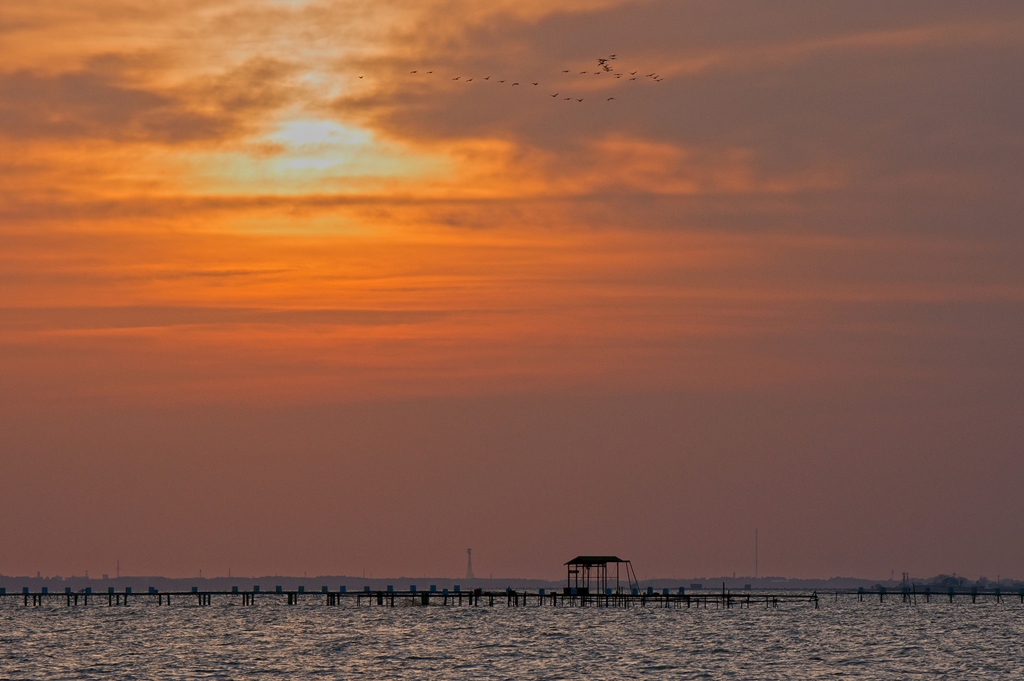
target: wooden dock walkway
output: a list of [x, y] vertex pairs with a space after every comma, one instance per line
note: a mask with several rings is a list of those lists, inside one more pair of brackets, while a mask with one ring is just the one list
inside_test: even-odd
[[44, 592], [0, 593], [0, 603], [5, 599], [20, 600], [25, 607], [39, 607], [44, 604], [62, 601], [69, 607], [93, 605], [126, 606], [130, 603], [150, 603], [162, 606], [174, 603], [211, 606], [214, 598], [243, 606], [255, 605], [258, 599], [265, 602], [283, 602], [287, 605], [295, 605], [301, 602], [319, 602], [327, 606], [337, 606], [347, 602], [359, 606], [442, 606], [491, 607], [502, 603], [508, 607], [643, 607], [724, 608], [757, 606], [776, 607], [783, 603], [799, 602], [819, 605], [818, 593], [776, 593], [732, 592], [670, 593], [665, 592], [588, 594], [521, 590], [491, 591], [452, 591], [384, 590], [352, 592], [344, 590], [330, 591], [325, 588], [320, 591], [290, 590], [258, 591], [187, 591], [160, 592], [154, 589], [144, 592], [123, 591], [50, 593]]
[[890, 591], [885, 588], [874, 589], [838, 590], [834, 594], [856, 595], [861, 602], [866, 597], [878, 596], [880, 602], [884, 602], [886, 598], [898, 597], [904, 602], [916, 603], [919, 597], [928, 604], [932, 597], [940, 598], [947, 597], [951, 604], [957, 597], [969, 597], [972, 603], [976, 603], [978, 598], [987, 599], [994, 599], [997, 603], [1006, 597], [1018, 597], [1021, 604], [1024, 604], [1024, 588], [1020, 588], [1015, 593], [1011, 591], [1005, 592], [1000, 588], [983, 589], [978, 587], [960, 588], [955, 587], [933, 588], [929, 586], [922, 587], [914, 586], [902, 587], [897, 591]]
[[343, 605], [392, 607], [401, 606], [492, 607], [500, 603], [508, 607], [606, 607], [715, 608], [719, 609], [760, 607], [777, 608], [784, 604], [804, 603], [819, 608], [821, 600], [831, 596], [838, 602], [839, 597], [876, 598], [881, 602], [898, 598], [905, 603], [930, 602], [931, 598], [969, 599], [974, 604], [981, 598], [1000, 602], [1007, 597], [1017, 597], [1024, 605], [1024, 588], [1016, 592], [1003, 592], [999, 589], [959, 589], [903, 588], [898, 591], [875, 589], [765, 592], [753, 590], [731, 591], [724, 588], [719, 591], [672, 592], [668, 589], [612, 593], [610, 589], [601, 594], [579, 593], [574, 589], [561, 591], [529, 590], [484, 591], [480, 589], [468, 590], [418, 590], [414, 587], [403, 591], [393, 589], [350, 591], [342, 587], [334, 592], [323, 586], [319, 591], [287, 590], [277, 587], [272, 591], [261, 591], [258, 586], [245, 592], [235, 587], [228, 591], [177, 591], [161, 592], [151, 587], [147, 592], [119, 591], [94, 592], [90, 589], [75, 592], [51, 593], [45, 588], [35, 593], [24, 587], [19, 593], [0, 588], [0, 603], [19, 602], [25, 607], [37, 607], [62, 602], [68, 607], [99, 605], [110, 607], [136, 604], [211, 606], [216, 596], [217, 603], [252, 606], [258, 602], [296, 605], [301, 602], [335, 606]]

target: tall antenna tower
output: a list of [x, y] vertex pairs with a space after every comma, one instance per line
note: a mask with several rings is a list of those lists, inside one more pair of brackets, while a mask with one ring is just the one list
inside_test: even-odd
[[467, 549], [467, 564], [466, 579], [471, 580], [475, 578], [473, 573], [472, 564], [471, 553], [472, 549]]

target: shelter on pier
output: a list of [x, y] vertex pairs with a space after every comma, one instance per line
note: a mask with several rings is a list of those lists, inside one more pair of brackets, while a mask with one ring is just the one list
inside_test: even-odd
[[625, 577], [629, 587], [639, 589], [639, 584], [630, 561], [614, 556], [579, 556], [565, 563], [567, 569], [567, 585], [564, 590], [567, 595], [574, 592], [579, 595], [586, 595], [592, 593], [603, 594], [610, 587], [609, 564], [615, 564], [615, 582], [614, 593], [620, 593], [621, 587], [621, 577], [620, 566], [624, 566]]

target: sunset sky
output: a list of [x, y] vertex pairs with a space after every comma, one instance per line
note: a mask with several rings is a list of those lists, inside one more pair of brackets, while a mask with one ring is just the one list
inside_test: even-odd
[[754, 573], [753, 530], [760, 530], [760, 573], [805, 577], [957, 574], [1024, 577], [1024, 546], [1013, 537], [1024, 511], [1024, 4], [1010, 0], [811, 0], [747, 1], [473, 0], [12, 0], [0, 9], [0, 574], [124, 573], [173, 576], [280, 573], [459, 576], [471, 546], [477, 575], [560, 578], [563, 562], [580, 553], [613, 553], [632, 559], [641, 578]]

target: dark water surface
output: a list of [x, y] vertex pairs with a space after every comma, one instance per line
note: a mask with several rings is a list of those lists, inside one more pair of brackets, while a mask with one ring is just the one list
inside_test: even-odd
[[98, 599], [87, 607], [67, 608], [57, 595], [43, 608], [24, 608], [20, 599], [7, 598], [0, 606], [0, 679], [349, 679], [811, 679], [1024, 678], [1024, 607], [1015, 599], [979, 602], [903, 604], [897, 597], [883, 604], [846, 597], [823, 600], [819, 611], [807, 604], [723, 610], [643, 608], [483, 607], [326, 607], [318, 596], [291, 607], [268, 595], [251, 607], [235, 606], [228, 597], [216, 597], [209, 608], [182, 603], [158, 608], [144, 596], [128, 607], [108, 607]]

